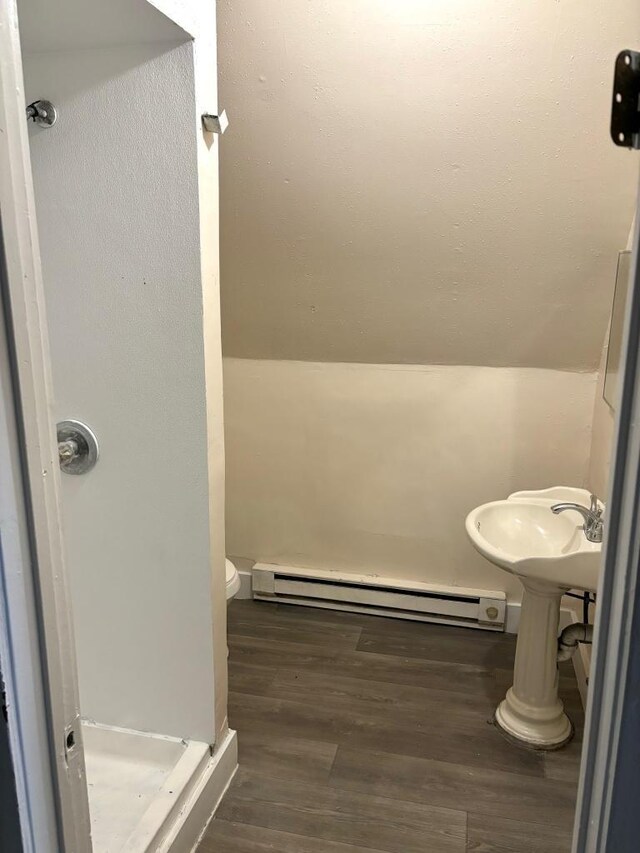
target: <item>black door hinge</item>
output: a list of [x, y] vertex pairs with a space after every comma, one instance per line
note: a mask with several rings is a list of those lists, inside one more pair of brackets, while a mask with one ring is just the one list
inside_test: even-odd
[[625, 50], [618, 55], [615, 65], [611, 123], [611, 136], [614, 143], [621, 147], [640, 149], [640, 52]]

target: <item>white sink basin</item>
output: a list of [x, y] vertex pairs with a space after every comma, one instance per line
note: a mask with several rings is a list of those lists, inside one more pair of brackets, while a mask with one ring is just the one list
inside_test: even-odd
[[561, 502], [574, 502], [589, 507], [590, 495], [586, 490], [567, 487], [555, 487], [542, 491], [514, 493], [506, 500], [492, 502], [477, 507], [466, 518], [466, 530], [472, 544], [489, 561], [522, 578], [535, 579], [568, 589], [597, 590], [602, 544], [588, 541], [583, 530], [583, 519], [579, 513], [570, 510], [554, 515], [549, 507]]
[[466, 529], [472, 544], [487, 560], [519, 577], [524, 587], [515, 659], [513, 684], [496, 710], [495, 719], [499, 727], [511, 737], [536, 748], [556, 749], [568, 742], [573, 734], [573, 727], [558, 696], [558, 635], [561, 597], [569, 589], [596, 590], [600, 564], [601, 544], [588, 541], [583, 528], [584, 518], [573, 509], [554, 514], [550, 509], [556, 503], [575, 503], [589, 508], [591, 495], [585, 490], [562, 486], [545, 490], [513, 493], [508, 499], [485, 504], [476, 508], [466, 518]]

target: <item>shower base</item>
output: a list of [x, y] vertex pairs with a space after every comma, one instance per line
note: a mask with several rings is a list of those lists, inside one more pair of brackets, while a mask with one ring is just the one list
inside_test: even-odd
[[[231, 732], [213, 759], [207, 744], [83, 722], [83, 733], [93, 848], [94, 853], [136, 853], [190, 850], [227, 786], [235, 770], [235, 733]], [[193, 820], [187, 825], [193, 811]]]

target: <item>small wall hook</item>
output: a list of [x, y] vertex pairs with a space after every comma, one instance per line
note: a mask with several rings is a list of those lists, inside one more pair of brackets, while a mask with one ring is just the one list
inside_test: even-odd
[[202, 122], [203, 126], [206, 131], [222, 135], [228, 127], [229, 122], [225, 110], [222, 110], [219, 115], [210, 114], [206, 113], [202, 114]]

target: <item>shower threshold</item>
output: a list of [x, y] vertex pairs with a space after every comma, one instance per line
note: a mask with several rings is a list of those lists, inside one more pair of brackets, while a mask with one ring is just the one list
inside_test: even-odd
[[140, 853], [167, 850], [183, 822], [211, 759], [209, 746], [203, 742], [191, 741], [83, 722], [83, 733], [93, 848], [94, 853]]

